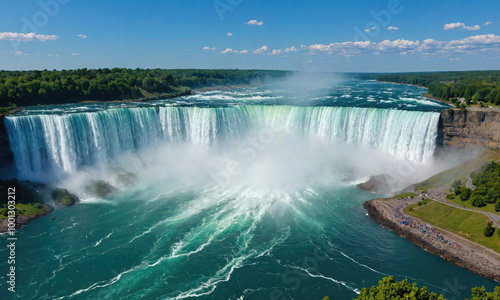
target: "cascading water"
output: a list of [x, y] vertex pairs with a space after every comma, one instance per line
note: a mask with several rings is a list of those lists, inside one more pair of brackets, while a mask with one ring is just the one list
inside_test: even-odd
[[[314, 93], [296, 92], [293, 87], [276, 85], [209, 92], [169, 100], [146, 103], [122, 103], [74, 104], [28, 108], [4, 119], [21, 178], [46, 180], [55, 186], [68, 189], [80, 196], [82, 202], [67, 208], [57, 209], [16, 232], [16, 249], [26, 249], [16, 255], [16, 298], [30, 299], [322, 299], [326, 296], [337, 299], [352, 299], [365, 286], [376, 285], [383, 276], [393, 275], [399, 280], [407, 278], [449, 298], [456, 296], [445, 278], [470, 288], [484, 285], [490, 291], [494, 283], [434, 256], [376, 224], [367, 215], [361, 203], [379, 196], [356, 189], [353, 182], [372, 174], [399, 174], [400, 158], [412, 160], [419, 174], [435, 174], [437, 162], [430, 159], [434, 151], [439, 111], [447, 107], [421, 97], [423, 90], [415, 87], [355, 80], [324, 89], [314, 85]], [[120, 188], [105, 197], [86, 196], [85, 185], [97, 178]], [[138, 176], [132, 185], [121, 184], [118, 178], [125, 170]], [[0, 288], [7, 289], [6, 273], [0, 276]], [[9, 257], [9, 248], [0, 246], [0, 257]], [[9, 270], [8, 260], [0, 260], [0, 270]], [[414, 181], [410, 169], [405, 168], [403, 175]]]
[[183, 142], [208, 145], [216, 144], [222, 140], [242, 138], [251, 129], [281, 126], [286, 132], [307, 137], [318, 137], [328, 141], [337, 141], [368, 145], [396, 156], [418, 162], [426, 161], [432, 156], [435, 146], [439, 113], [390, 109], [342, 107], [317, 107], [250, 105], [220, 108], [182, 107], [158, 107], [109, 109], [104, 111], [84, 113], [19, 116], [7, 117], [5, 122], [16, 164], [21, 177], [28, 178], [32, 175], [47, 172], [70, 174], [78, 171], [80, 167], [91, 165], [111, 159], [124, 152], [137, 150], [164, 142]]

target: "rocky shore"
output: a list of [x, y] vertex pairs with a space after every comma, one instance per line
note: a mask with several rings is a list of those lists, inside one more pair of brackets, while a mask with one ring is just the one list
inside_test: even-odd
[[12, 199], [5, 197], [0, 199], [0, 232], [8, 231], [8, 200], [12, 200], [16, 202], [15, 228], [18, 229], [30, 222], [45, 216], [53, 211], [55, 207], [62, 207], [71, 206], [80, 201], [78, 197], [64, 189], [54, 188], [44, 184], [27, 181], [20, 181], [16, 179], [10, 180], [0, 180], [0, 191], [7, 193], [7, 190], [11, 189], [15, 191]]
[[[418, 246], [433, 254], [437, 255], [452, 263], [493, 280], [500, 281], [500, 255], [493, 251], [453, 234], [440, 229], [433, 228], [429, 225], [417, 220], [415, 222], [420, 224], [445, 237], [446, 241], [435, 238], [433, 235], [423, 232], [417, 228], [411, 226], [407, 223], [399, 221], [394, 214], [393, 207], [405, 205], [405, 200], [392, 200], [392, 202], [388, 202], [381, 199], [375, 199], [364, 203], [363, 205], [371, 218], [377, 223], [403, 237]], [[405, 217], [412, 219], [410, 216]]]
[[[16, 217], [15, 226], [16, 231], [28, 223], [35, 220], [45, 216], [50, 213], [55, 209], [51, 206], [47, 206], [48, 208], [45, 212], [34, 215], [27, 216], [25, 215], [20, 215]], [[0, 219], [0, 233], [8, 231], [8, 219]]]

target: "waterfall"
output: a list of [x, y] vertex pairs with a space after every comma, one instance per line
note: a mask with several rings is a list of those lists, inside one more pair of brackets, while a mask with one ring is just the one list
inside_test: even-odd
[[173, 143], [184, 142], [211, 146], [221, 142], [225, 139], [236, 139], [242, 137], [252, 129], [279, 126], [289, 133], [308, 137], [316, 137], [333, 142], [341, 141], [351, 143], [368, 145], [385, 151], [396, 156], [419, 162], [429, 159], [433, 154], [436, 142], [439, 112], [410, 111], [391, 109], [344, 107], [309, 107], [287, 106], [244, 105], [232, 107], [215, 108], [187, 107], [163, 107], [121, 108], [95, 112], [80, 113], [27, 115], [11, 116], [4, 118], [17, 169], [21, 178], [43, 173], [72, 174], [82, 167], [104, 162], [124, 152], [140, 150], [145, 147], [152, 147], [160, 143]]

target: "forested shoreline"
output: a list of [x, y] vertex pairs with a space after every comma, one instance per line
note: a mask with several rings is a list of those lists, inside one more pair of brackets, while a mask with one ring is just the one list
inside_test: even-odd
[[212, 70], [190, 69], [137, 69], [117, 68], [86, 69], [53, 71], [46, 70], [40, 71], [0, 71], [0, 107], [5, 111], [9, 108], [32, 105], [70, 103], [95, 100], [100, 101], [106, 101], [136, 99], [149, 99], [157, 97], [164, 97], [175, 96], [189, 93], [190, 89], [212, 86], [240, 84], [247, 84], [282, 78], [291, 72], [284, 71], [262, 70]]
[[[172, 97], [189, 94], [191, 89], [227, 85], [248, 84], [280, 79], [293, 73], [289, 71], [269, 70], [233, 70], [219, 69], [215, 70], [197, 69], [140, 69], [114, 68], [90, 69], [85, 68], [76, 70], [10, 71], [0, 71], [0, 113], [5, 113], [7, 109], [22, 106], [69, 103], [88, 101], [147, 100]], [[459, 72], [415, 73], [381, 74], [369, 73], [346, 74], [358, 79], [373, 79], [381, 81], [415, 85], [428, 88], [428, 95], [439, 100], [455, 103], [457, 107], [464, 105], [486, 104], [500, 106], [500, 71], [461, 71]]]
[[500, 71], [461, 71], [457, 72], [419, 73], [380, 74], [375, 76], [375, 80], [415, 85], [428, 88], [428, 94], [433, 97], [445, 101], [450, 101], [453, 103], [461, 103], [460, 98], [462, 98], [465, 105], [481, 104], [500, 105]]

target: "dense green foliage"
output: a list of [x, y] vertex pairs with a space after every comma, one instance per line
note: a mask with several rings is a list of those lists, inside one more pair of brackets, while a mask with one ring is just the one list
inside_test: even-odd
[[495, 228], [492, 226], [492, 222], [488, 222], [488, 223], [485, 229], [484, 230], [484, 234], [486, 237], [490, 237], [493, 236], [494, 232], [495, 232]]
[[483, 206], [487, 204], [495, 204], [500, 201], [499, 199], [500, 195], [500, 164], [495, 162], [491, 162], [483, 166], [473, 177], [473, 183], [477, 188], [471, 193], [470, 200], [474, 206], [478, 207]]
[[[357, 299], [360, 300], [389, 300], [396, 299], [419, 300], [432, 300], [437, 299], [442, 300], [446, 299], [442, 295], [438, 296], [434, 293], [430, 293], [426, 287], [418, 288], [417, 283], [410, 284], [406, 279], [400, 282], [396, 281], [393, 276], [383, 278], [380, 282], [378, 286], [373, 286], [370, 288], [363, 288]], [[493, 292], [487, 292], [484, 286], [482, 287], [476, 287], [472, 289], [472, 295], [471, 300], [500, 300], [500, 286], [497, 286]]]
[[476, 287], [472, 289], [472, 296], [471, 300], [500, 300], [500, 286], [497, 286], [494, 291], [495, 292], [486, 292], [486, 290], [484, 286], [482, 287]]
[[363, 288], [360, 293], [357, 299], [362, 300], [376, 300], [397, 299], [420, 300], [426, 300], [445, 299], [441, 296], [438, 297], [436, 293], [430, 293], [426, 287], [418, 288], [417, 283], [410, 284], [407, 279], [399, 282], [395, 280], [393, 276], [383, 278], [379, 283], [379, 286], [373, 286], [370, 288]]
[[500, 105], [500, 71], [469, 71], [465, 72], [422, 73], [385, 74], [376, 76], [376, 80], [416, 85], [428, 88], [428, 93], [432, 96], [444, 100], [450, 100], [455, 103], [458, 98], [465, 98], [467, 104], [476, 104], [479, 102], [487, 102]]
[[69, 206], [74, 205], [77, 201], [78, 203], [79, 199], [76, 195], [69, 193], [67, 189], [54, 189], [52, 192], [52, 198], [57, 205], [62, 206]]
[[454, 188], [454, 193], [455, 197], [459, 197], [461, 201], [470, 201], [471, 205], [477, 207], [482, 207], [488, 204], [495, 204], [495, 210], [500, 212], [500, 164], [493, 162], [485, 164], [479, 171], [476, 171], [473, 177], [473, 183], [477, 188], [473, 191], [469, 188], [459, 185]]
[[77, 102], [88, 100], [99, 100], [104, 101], [149, 98], [153, 95], [174, 96], [186, 94], [189, 88], [196, 88], [221, 85], [242, 84], [247, 84], [268, 79], [274, 79], [286, 76], [289, 72], [281, 71], [251, 70], [202, 70], [192, 69], [186, 70], [142, 69], [108, 68], [90, 70], [85, 68], [77, 70], [47, 71], [0, 71], [0, 107], [23, 106], [41, 104], [51, 104]]

